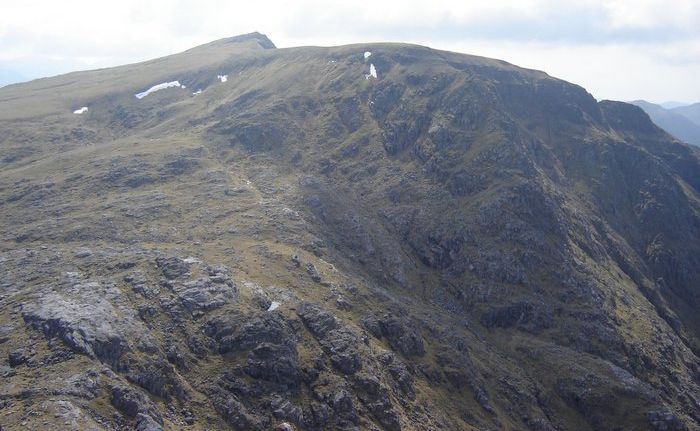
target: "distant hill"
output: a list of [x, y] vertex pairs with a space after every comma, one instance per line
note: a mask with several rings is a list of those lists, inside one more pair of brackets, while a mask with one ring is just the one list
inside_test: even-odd
[[4, 69], [0, 69], [0, 87], [14, 83], [21, 82], [25, 81], [27, 79], [21, 74], [13, 70]]
[[668, 102], [659, 103], [659, 105], [666, 109], [674, 109], [680, 107], [688, 106], [689, 104], [688, 103], [673, 101], [666, 101]]
[[[693, 145], [700, 146], [700, 104], [691, 105], [672, 109], [665, 109], [663, 106], [642, 100], [638, 100], [631, 103], [641, 108], [649, 115], [653, 122], [680, 140]], [[693, 114], [697, 118], [697, 122], [692, 121]], [[682, 115], [681, 111], [686, 113]]]
[[696, 103], [691, 105], [683, 106], [672, 109], [672, 112], [679, 114], [685, 117], [691, 121], [699, 127], [700, 127], [700, 103]]

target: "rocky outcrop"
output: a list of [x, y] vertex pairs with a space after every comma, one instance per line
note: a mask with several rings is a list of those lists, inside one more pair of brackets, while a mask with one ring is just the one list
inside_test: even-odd
[[385, 338], [391, 347], [407, 357], [416, 356], [421, 356], [425, 353], [424, 342], [421, 336], [411, 327], [409, 323], [391, 314], [386, 314], [380, 320], [373, 317], [366, 317], [363, 321], [364, 328], [377, 338]]
[[298, 310], [298, 314], [306, 326], [318, 340], [321, 345], [330, 356], [331, 362], [336, 369], [346, 374], [352, 374], [358, 371], [362, 368], [361, 354], [358, 347], [359, 341], [358, 337], [353, 331], [346, 327], [340, 325], [337, 319], [330, 313], [314, 304], [308, 303], [303, 303]]
[[51, 293], [44, 294], [38, 304], [26, 304], [22, 310], [22, 315], [26, 323], [39, 330], [48, 338], [58, 338], [75, 351], [97, 358], [106, 363], [117, 367], [123, 354], [131, 350], [129, 340], [142, 337], [145, 333], [144, 329], [137, 321], [131, 310], [127, 311], [127, 318], [119, 318], [125, 311], [119, 310], [108, 300], [98, 293], [101, 289], [99, 284], [95, 282], [73, 284], [74, 297]]
[[140, 392], [127, 386], [113, 386], [110, 390], [110, 400], [112, 405], [118, 410], [128, 417], [136, 420], [136, 428], [144, 430], [163, 430], [163, 419], [157, 407], [151, 400], [151, 399]]

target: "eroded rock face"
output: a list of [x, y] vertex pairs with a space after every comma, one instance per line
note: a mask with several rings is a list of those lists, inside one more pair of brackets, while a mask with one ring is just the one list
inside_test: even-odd
[[[143, 337], [146, 332], [137, 319], [132, 310], [122, 310], [116, 307], [103, 296], [108, 291], [96, 282], [73, 284], [70, 296], [51, 292], [43, 295], [37, 304], [26, 304], [22, 309], [22, 315], [25, 321], [33, 327], [41, 331], [49, 338], [58, 338], [75, 351], [97, 358], [110, 365], [117, 366], [122, 355], [132, 349], [129, 340]], [[120, 314], [126, 314], [127, 318], [119, 318]]]

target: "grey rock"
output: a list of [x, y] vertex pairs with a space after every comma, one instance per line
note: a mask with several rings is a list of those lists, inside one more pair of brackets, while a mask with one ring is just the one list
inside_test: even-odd
[[150, 393], [163, 399], [168, 401], [174, 398], [179, 399], [184, 399], [188, 397], [185, 389], [180, 380], [179, 376], [170, 363], [162, 359], [158, 359], [127, 363], [123, 365], [125, 372], [125, 376], [129, 381], [138, 385], [145, 389]]
[[300, 317], [309, 330], [317, 337], [323, 337], [330, 331], [339, 327], [339, 324], [335, 316], [314, 304], [308, 303], [302, 303], [297, 312]]
[[342, 297], [338, 297], [336, 300], [336, 307], [339, 309], [348, 311], [352, 309], [352, 304], [351, 304], [346, 300]]
[[69, 296], [48, 292], [42, 296], [39, 303], [28, 303], [21, 308], [24, 321], [36, 329], [41, 331], [49, 338], [58, 337], [69, 347], [76, 351], [98, 359], [115, 367], [124, 353], [131, 350], [127, 339], [136, 339], [147, 331], [138, 322], [132, 310], [115, 307], [108, 298], [112, 295], [111, 291], [102, 289], [98, 283], [87, 283], [74, 285]]
[[180, 277], [188, 273], [190, 269], [190, 265], [182, 260], [176, 257], [172, 257], [166, 258], [160, 257], [156, 259], [156, 263], [159, 268], [162, 272], [165, 277], [170, 280]]
[[317, 271], [313, 263], [307, 263], [306, 268], [307, 272], [311, 278], [314, 282], [319, 283], [321, 282], [321, 277], [319, 273]]
[[272, 397], [270, 404], [270, 408], [275, 418], [282, 420], [290, 421], [298, 424], [302, 422], [303, 415], [303, 411], [301, 408], [290, 401], [280, 396], [277, 395]]
[[13, 351], [8, 354], [8, 360], [10, 367], [16, 367], [25, 363], [33, 356], [33, 352], [25, 349], [18, 349]]
[[686, 425], [673, 413], [669, 411], [651, 411], [646, 415], [654, 431], [687, 431], [688, 429]]
[[182, 284], [175, 283], [173, 289], [182, 303], [183, 307], [190, 312], [198, 311], [206, 311], [221, 307], [226, 304], [235, 300], [237, 296], [237, 289], [231, 280], [222, 276], [218, 277], [214, 283], [210, 278], [201, 278], [194, 280], [188, 281]]
[[261, 429], [256, 426], [257, 422], [247, 411], [243, 404], [235, 398], [231, 396], [222, 399], [214, 398], [214, 406], [219, 413], [225, 418], [227, 422], [239, 430], [248, 430]]
[[330, 356], [332, 364], [339, 370], [346, 374], [352, 374], [358, 371], [362, 367], [361, 356], [358, 346], [359, 343], [357, 335], [347, 328], [340, 326], [339, 322], [333, 315], [314, 304], [308, 303], [303, 303], [299, 308], [297, 312], [305, 325], [318, 340], [324, 349]]
[[411, 327], [409, 323], [391, 314], [386, 314], [380, 320], [373, 317], [367, 317], [363, 319], [363, 326], [373, 335], [378, 338], [385, 337], [392, 348], [399, 351], [406, 357], [417, 356], [422, 356], [425, 352], [423, 338]]
[[135, 431], [163, 431], [164, 427], [150, 416], [142, 413], [137, 414], [136, 422]]
[[75, 251], [74, 255], [77, 258], [84, 258], [88, 257], [92, 255], [92, 251], [88, 248], [82, 248]]
[[113, 406], [130, 418], [136, 418], [139, 424], [143, 422], [144, 426], [148, 425], [152, 427], [154, 424], [162, 428], [142, 428], [145, 429], [162, 429], [163, 419], [155, 403], [147, 396], [138, 390], [125, 386], [112, 386], [110, 390], [110, 400]]
[[384, 428], [391, 431], [399, 431], [401, 427], [398, 415], [395, 411], [389, 399], [388, 389], [384, 388], [376, 377], [368, 375], [359, 375], [355, 381], [355, 388], [361, 401]]

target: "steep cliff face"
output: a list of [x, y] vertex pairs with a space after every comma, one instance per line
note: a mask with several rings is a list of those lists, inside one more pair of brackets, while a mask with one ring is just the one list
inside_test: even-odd
[[[676, 141], [654, 125], [640, 109], [620, 102], [598, 102], [580, 87], [499, 61], [398, 44], [381, 44], [279, 49], [261, 34], [226, 39], [152, 62], [41, 80], [0, 89], [0, 190], [3, 280], [0, 302], [0, 348], [7, 359], [1, 409], [9, 429], [52, 424], [99, 428], [271, 429], [282, 421], [303, 429], [526, 429], [537, 430], [696, 429], [700, 423], [700, 290], [700, 160], [698, 151]], [[133, 96], [157, 85], [176, 82], [139, 99]]]

